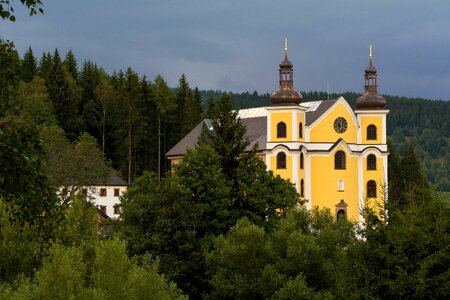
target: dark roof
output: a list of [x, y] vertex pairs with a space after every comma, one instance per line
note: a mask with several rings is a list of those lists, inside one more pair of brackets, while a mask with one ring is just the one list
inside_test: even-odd
[[313, 111], [306, 111], [305, 118], [306, 118], [305, 125], [308, 126], [315, 122], [320, 116], [321, 116], [331, 107], [337, 102], [337, 98], [332, 100], [326, 100], [322, 101], [318, 107]]
[[207, 126], [208, 120], [204, 120], [200, 123], [193, 129], [181, 140], [173, 147], [166, 153], [166, 156], [176, 156], [183, 155], [186, 151], [188, 148], [192, 149], [196, 146], [201, 135], [204, 130], [207, 130], [208, 124]]
[[111, 174], [109, 177], [103, 180], [101, 180], [97, 183], [93, 184], [95, 185], [114, 186], [128, 186], [128, 183], [116, 175], [115, 174]]
[[[257, 115], [259, 116], [247, 117], [241, 119], [242, 123], [247, 127], [247, 138], [249, 139], [250, 143], [246, 150], [251, 150], [254, 145], [258, 143], [258, 150], [265, 150], [267, 138], [267, 116]], [[205, 119], [200, 123], [172, 148], [166, 153], [166, 156], [171, 157], [183, 156], [188, 148], [192, 149], [196, 146], [203, 131], [211, 130], [211, 120]], [[306, 118], [305, 125], [308, 126], [313, 123], [338, 101], [336, 98], [332, 100], [322, 100], [314, 111], [306, 111], [305, 118]]]

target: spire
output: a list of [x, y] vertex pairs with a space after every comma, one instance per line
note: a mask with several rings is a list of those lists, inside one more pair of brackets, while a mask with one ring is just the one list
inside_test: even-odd
[[381, 109], [385, 107], [386, 103], [386, 99], [378, 94], [377, 89], [377, 69], [373, 65], [372, 45], [369, 43], [369, 65], [365, 69], [365, 74], [364, 76], [365, 80], [364, 91], [363, 95], [358, 98], [356, 102], [358, 109]]
[[280, 63], [279, 68], [279, 89], [271, 94], [270, 97], [272, 104], [280, 105], [291, 104], [297, 104], [304, 98], [301, 94], [294, 89], [293, 84], [293, 64], [289, 61], [288, 56], [288, 47], [287, 38], [285, 38], [284, 42], [284, 51], [285, 55], [284, 60]]
[[284, 50], [285, 52], [285, 56], [289, 55], [288, 54], [288, 40], [286, 36], [285, 41], [285, 46]]

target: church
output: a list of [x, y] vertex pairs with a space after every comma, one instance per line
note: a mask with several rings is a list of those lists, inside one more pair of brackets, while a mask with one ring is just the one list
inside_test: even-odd
[[[347, 218], [354, 221], [364, 221], [360, 210], [366, 205], [383, 205], [386, 195], [385, 188], [387, 184], [388, 152], [386, 141], [386, 118], [389, 111], [386, 107], [386, 99], [377, 93], [377, 71], [372, 62], [372, 49], [370, 45], [369, 65], [365, 68], [364, 81], [364, 94], [357, 99], [356, 107], [354, 111], [343, 97], [331, 100], [305, 102], [301, 93], [294, 89], [293, 65], [288, 58], [287, 40], [284, 51], [284, 59], [279, 66], [279, 89], [270, 94], [271, 106], [238, 110], [238, 116], [247, 128], [247, 137], [250, 141], [249, 150], [256, 144], [258, 148], [257, 154], [272, 172], [293, 183], [308, 209], [315, 207], [328, 208], [336, 218]], [[187, 148], [194, 148], [202, 131], [212, 130], [211, 120], [204, 120], [189, 133], [165, 155], [173, 163], [180, 162]]]

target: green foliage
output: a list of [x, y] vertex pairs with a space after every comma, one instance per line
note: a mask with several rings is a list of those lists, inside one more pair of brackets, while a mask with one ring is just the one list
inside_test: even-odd
[[21, 81], [18, 90], [18, 94], [19, 102], [21, 107], [20, 112], [21, 115], [31, 120], [36, 124], [41, 125], [56, 125], [57, 121], [53, 111], [52, 103], [49, 100], [49, 99], [45, 83], [46, 82], [37, 75], [28, 83]]
[[35, 225], [30, 226], [27, 222], [24, 222], [16, 218], [14, 214], [17, 210], [13, 204], [6, 203], [0, 197], [0, 257], [3, 257], [0, 261], [0, 282], [12, 282], [19, 274], [24, 273], [28, 275], [32, 274], [34, 268], [38, 266], [40, 262], [40, 258], [42, 254], [42, 245], [43, 241]]
[[[389, 211], [389, 222], [385, 223], [376, 221], [368, 224], [360, 233], [363, 238], [348, 249], [349, 268], [346, 276], [349, 290], [358, 291], [358, 297], [365, 298], [398, 299], [439, 299], [448, 298], [450, 294], [450, 287], [448, 283], [450, 279], [450, 250], [449, 246], [450, 238], [449, 214], [443, 207], [442, 203], [434, 195], [430, 201], [423, 201], [420, 188], [411, 188], [406, 194], [408, 206], [403, 210]], [[366, 210], [366, 219], [371, 212]]]
[[126, 246], [124, 242], [117, 240], [98, 241], [95, 246], [92, 274], [87, 274], [87, 265], [83, 259], [81, 250], [76, 247], [69, 247], [57, 244], [51, 247], [49, 255], [44, 261], [42, 268], [37, 271], [33, 280], [23, 279], [18, 281], [15, 286], [3, 286], [0, 290], [0, 298], [11, 299], [144, 299], [187, 299], [180, 292], [173, 283], [167, 282], [165, 278], [157, 273], [156, 263], [151, 261], [148, 257], [144, 257], [139, 264], [137, 260], [131, 260], [126, 254]]
[[48, 179], [44, 173], [45, 157], [45, 153], [41, 145], [37, 128], [32, 124], [18, 117], [9, 117], [0, 119], [0, 196], [7, 202], [13, 203], [17, 209], [14, 213], [17, 220], [25, 221], [31, 224], [37, 224], [44, 232], [48, 233], [51, 231], [54, 214], [57, 213], [57, 199]]
[[53, 185], [59, 188], [57, 192], [63, 206], [70, 204], [74, 197], [79, 191], [81, 187], [89, 186], [104, 182], [111, 173], [111, 170], [106, 163], [102, 152], [99, 148], [95, 139], [86, 133], [81, 134], [77, 141], [70, 143], [66, 138], [62, 129], [56, 126], [45, 126], [41, 128], [40, 136], [48, 161], [47, 173]]
[[260, 227], [253, 224], [246, 219], [242, 219], [224, 236], [217, 237], [214, 241], [214, 249], [207, 254], [207, 264], [212, 276], [210, 283], [213, 288], [210, 298], [271, 299], [331, 299], [337, 290], [336, 278], [344, 261], [343, 248], [348, 246], [355, 241], [351, 224], [344, 222], [334, 223], [328, 211], [313, 211], [312, 214], [303, 209], [290, 211], [273, 232], [266, 232]]
[[37, 61], [35, 57], [31, 48], [30, 46], [27, 51], [25, 53], [21, 62], [20, 71], [20, 80], [21, 80], [25, 82], [30, 82], [37, 74]]
[[[14, 43], [0, 39], [0, 109], [0, 117], [2, 117], [9, 113], [15, 112], [16, 108], [16, 93], [18, 82], [18, 75], [20, 66], [20, 62], [18, 54], [14, 47]], [[1, 5], [0, 7], [0, 14], [1, 12]]]
[[[0, 17], [5, 20], [10, 20], [8, 21], [14, 22], [16, 19], [14, 15], [14, 9], [11, 3], [14, 0], [1, 0], [0, 3]], [[29, 15], [32, 16], [38, 13], [43, 13], [42, 4], [42, 0], [20, 0], [21, 3], [26, 6], [29, 11]]]
[[229, 179], [235, 178], [237, 168], [239, 164], [238, 160], [240, 155], [243, 154], [249, 144], [248, 140], [245, 136], [246, 132], [246, 128], [237, 117], [237, 111], [233, 111], [233, 106], [231, 98], [228, 94], [223, 94], [219, 101], [209, 108], [208, 114], [212, 120], [212, 126], [215, 132], [208, 137], [211, 141], [211, 144], [218, 154], [219, 154], [222, 168]]

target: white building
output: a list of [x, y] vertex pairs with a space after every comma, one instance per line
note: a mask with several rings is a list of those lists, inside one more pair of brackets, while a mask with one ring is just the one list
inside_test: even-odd
[[126, 191], [128, 186], [127, 182], [123, 180], [113, 173], [108, 179], [101, 183], [86, 187], [82, 189], [82, 194], [84, 194], [95, 206], [99, 208], [103, 215], [105, 215], [113, 219], [117, 219], [120, 215], [120, 196]]

